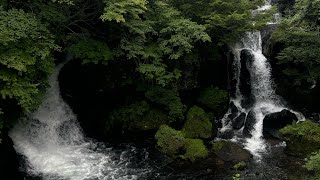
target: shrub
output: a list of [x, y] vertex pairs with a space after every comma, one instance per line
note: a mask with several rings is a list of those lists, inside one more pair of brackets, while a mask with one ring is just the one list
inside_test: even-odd
[[189, 111], [187, 115], [187, 120], [184, 125], [183, 130], [183, 131], [188, 138], [207, 138], [211, 137], [212, 133], [212, 124], [208, 116], [202, 108], [195, 106], [193, 106]]
[[202, 140], [198, 139], [191, 139], [187, 138], [186, 140], [185, 138], [185, 147], [184, 145], [185, 154], [181, 157], [184, 159], [189, 159], [187, 160], [195, 161], [197, 159], [206, 158], [208, 155], [208, 151], [204, 144]]
[[179, 153], [182, 148], [184, 147], [185, 143], [185, 139], [182, 132], [180, 131], [178, 131], [166, 125], [161, 125], [155, 136], [157, 143], [158, 149], [163, 153], [167, 155], [172, 157], [176, 157]]
[[228, 94], [226, 91], [218, 89], [217, 87], [208, 87], [210, 88], [206, 88], [203, 92], [201, 92], [199, 99], [198, 97], [198, 102], [214, 111], [216, 114], [220, 115], [226, 112], [228, 105]]

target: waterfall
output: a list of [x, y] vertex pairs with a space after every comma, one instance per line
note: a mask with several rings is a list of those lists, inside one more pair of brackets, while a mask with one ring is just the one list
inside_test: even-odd
[[26, 161], [26, 172], [31, 176], [39, 176], [45, 179], [68, 179], [72, 180], [93, 179], [137, 179], [138, 175], [140, 176], [148, 172], [148, 169], [144, 167], [134, 168], [130, 162], [130, 154], [137, 150], [133, 147], [129, 147], [119, 154], [114, 153], [113, 148], [107, 148], [104, 144], [93, 142], [85, 137], [77, 121], [76, 117], [70, 108], [63, 100], [60, 95], [58, 76], [63, 64], [60, 64], [55, 71], [49, 80], [50, 86], [42, 103], [38, 110], [16, 124], [9, 134], [14, 142], [14, 147], [17, 152], [25, 157]]
[[[245, 113], [248, 118], [249, 111], [252, 115], [253, 114], [255, 121], [250, 133], [252, 136], [244, 140], [245, 149], [249, 150], [255, 157], [259, 158], [266, 148], [266, 144], [263, 138], [263, 121], [266, 115], [287, 109], [296, 115], [299, 120], [303, 120], [304, 116], [301, 114], [285, 107], [280, 98], [275, 92], [271, 74], [271, 66], [262, 52], [262, 41], [261, 34], [258, 30], [257, 32], [247, 32], [239, 43], [233, 48], [234, 60], [233, 65], [235, 74], [233, 78], [237, 81], [236, 86], [235, 98], [231, 99], [230, 102], [234, 104], [238, 111], [235, 117], [239, 117], [240, 113]], [[250, 74], [250, 81], [251, 95], [254, 101], [250, 107], [243, 107], [243, 101], [247, 98], [242, 95], [240, 91], [240, 86], [241, 68], [246, 68]], [[219, 131], [223, 133], [224, 131], [232, 129], [232, 121], [230, 121], [231, 109], [229, 109], [222, 120], [223, 127]], [[251, 55], [252, 61], [248, 67], [241, 67], [241, 53], [245, 50]], [[259, 13], [271, 8], [270, 2], [266, 2], [264, 6], [260, 7], [256, 10], [254, 10], [253, 14]], [[242, 132], [243, 128], [237, 132]]]

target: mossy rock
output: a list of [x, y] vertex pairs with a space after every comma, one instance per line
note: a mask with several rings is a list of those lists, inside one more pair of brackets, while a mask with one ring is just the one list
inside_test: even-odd
[[183, 133], [180, 131], [178, 131], [166, 125], [162, 125], [157, 132], [155, 136], [155, 137], [157, 141], [157, 146], [160, 151], [165, 154], [172, 157], [176, 157], [181, 151], [185, 144], [185, 139]]
[[229, 102], [228, 99], [228, 94], [227, 92], [216, 87], [210, 87], [208, 88], [207, 88], [203, 91], [201, 93], [198, 99], [198, 102], [204, 106], [212, 110], [215, 114], [220, 115], [224, 114], [227, 110]]
[[184, 133], [187, 138], [208, 138], [212, 136], [212, 124], [209, 117], [203, 109], [197, 106], [193, 106], [189, 111], [187, 115], [187, 120], [184, 125], [183, 130]]
[[186, 140], [185, 138], [185, 143], [184, 147], [185, 153], [182, 157], [183, 159], [187, 159], [192, 161], [192, 162], [198, 159], [202, 159], [207, 157], [208, 155], [208, 151], [204, 144], [202, 140], [198, 139], [193, 139], [187, 138]]
[[287, 146], [286, 151], [288, 154], [296, 156], [305, 157], [309, 155], [313, 152], [319, 151], [320, 147], [320, 126], [316, 123], [306, 120], [306, 121], [291, 125], [287, 126], [284, 128], [280, 130], [280, 132], [286, 142]]

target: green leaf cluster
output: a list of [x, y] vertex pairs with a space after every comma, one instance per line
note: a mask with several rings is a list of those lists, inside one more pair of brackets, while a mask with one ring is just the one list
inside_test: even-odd
[[41, 94], [40, 91], [46, 86], [47, 76], [51, 73], [53, 66], [53, 62], [52, 51], [57, 49], [58, 47], [54, 42], [53, 37], [47, 29], [45, 25], [38, 21], [34, 15], [25, 12], [21, 10], [13, 9], [5, 12], [1, 7], [0, 12], [0, 57], [0, 93], [1, 97], [0, 101], [6, 99], [14, 99], [21, 108], [25, 111], [29, 111], [35, 104], [40, 103], [35, 101], [36, 97]]
[[113, 60], [113, 53], [109, 48], [107, 44], [93, 39], [84, 39], [82, 40], [81, 40], [77, 43], [72, 45], [69, 49], [70, 53], [74, 55], [74, 57], [81, 60], [83, 64], [92, 63], [96, 64], [100, 63], [106, 65], [108, 64], [108, 61]]

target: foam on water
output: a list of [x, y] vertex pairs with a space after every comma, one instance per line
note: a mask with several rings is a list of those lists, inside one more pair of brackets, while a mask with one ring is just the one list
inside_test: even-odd
[[19, 154], [23, 155], [26, 159], [26, 170], [29, 175], [34, 176], [40, 176], [46, 179], [68, 179], [72, 180], [95, 179], [136, 179], [140, 176], [150, 171], [144, 167], [135, 168], [130, 165], [130, 157], [128, 156], [136, 151], [134, 147], [128, 147], [125, 151], [118, 155], [113, 152], [112, 148], [108, 148], [95, 142], [88, 140], [84, 136], [75, 116], [69, 106], [63, 100], [60, 95], [58, 76], [59, 72], [63, 65], [59, 65], [50, 79], [50, 87], [43, 102], [36, 112], [32, 113], [26, 118], [20, 121], [10, 132], [10, 136], [14, 142], [14, 147]]

